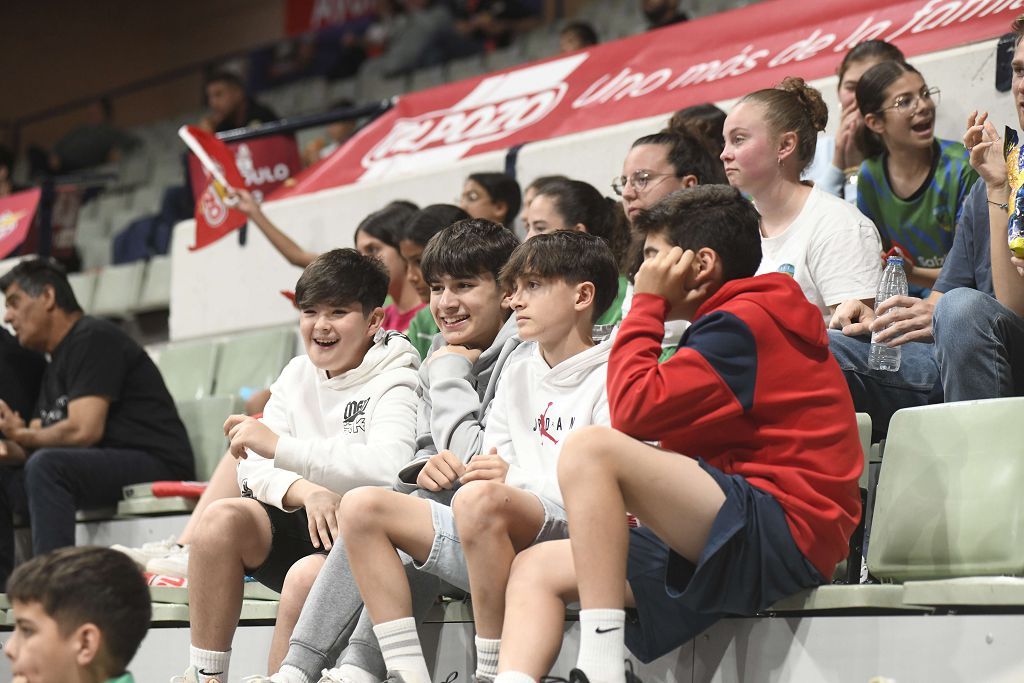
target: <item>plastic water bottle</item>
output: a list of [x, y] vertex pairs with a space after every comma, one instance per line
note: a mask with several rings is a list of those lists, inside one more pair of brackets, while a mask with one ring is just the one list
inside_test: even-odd
[[[903, 265], [903, 258], [896, 256], [889, 256], [887, 260], [887, 264], [879, 283], [875, 300], [876, 310], [885, 301], [894, 296], [908, 296], [908, 285]], [[879, 332], [874, 332], [872, 337], [869, 355], [869, 368], [873, 370], [898, 371], [901, 359], [901, 347], [891, 348], [882, 343], [876, 343], [875, 339]], [[892, 312], [900, 308], [891, 308]]]

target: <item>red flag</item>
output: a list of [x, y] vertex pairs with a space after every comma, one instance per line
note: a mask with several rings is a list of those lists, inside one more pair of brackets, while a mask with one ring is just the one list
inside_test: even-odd
[[33, 220], [41, 195], [41, 191], [38, 187], [0, 198], [0, 258], [5, 258], [19, 247], [25, 239]]
[[246, 184], [237, 166], [234, 155], [223, 142], [210, 133], [193, 126], [183, 126], [179, 131], [179, 135], [198, 159], [205, 178], [205, 187], [197, 201], [195, 210], [196, 236], [195, 245], [189, 248], [195, 250], [205, 247], [246, 224], [248, 218], [239, 211], [231, 209], [225, 198], [236, 188], [244, 188]]

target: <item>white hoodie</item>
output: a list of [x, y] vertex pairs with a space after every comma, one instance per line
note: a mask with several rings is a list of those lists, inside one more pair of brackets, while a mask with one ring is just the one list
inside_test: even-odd
[[550, 368], [544, 359], [536, 342], [524, 343], [512, 354], [503, 370], [484, 435], [484, 453], [496, 446], [499, 455], [511, 465], [505, 480], [508, 485], [536, 493], [563, 506], [557, 478], [557, 460], [564, 440], [570, 432], [591, 425], [610, 425], [610, 418], [606, 390], [607, 365], [612, 343], [607, 340]]
[[316, 368], [305, 355], [293, 358], [271, 387], [272, 396], [265, 409], [262, 421], [279, 436], [274, 459], [265, 459], [250, 451], [238, 467], [238, 482], [243, 493], [248, 488], [256, 499], [284, 510], [283, 497], [293, 482], [303, 478], [338, 493], [366, 485], [391, 485], [400, 469], [412, 459], [415, 452], [419, 354], [402, 334], [380, 331], [358, 367], [330, 379], [325, 372]]

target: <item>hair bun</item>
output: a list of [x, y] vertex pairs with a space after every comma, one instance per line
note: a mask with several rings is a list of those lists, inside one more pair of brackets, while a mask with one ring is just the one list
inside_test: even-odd
[[807, 114], [812, 125], [816, 131], [820, 132], [824, 130], [828, 121], [828, 109], [819, 91], [806, 83], [803, 78], [790, 76], [786, 78], [776, 87], [781, 90], [792, 93], [796, 96], [800, 104]]

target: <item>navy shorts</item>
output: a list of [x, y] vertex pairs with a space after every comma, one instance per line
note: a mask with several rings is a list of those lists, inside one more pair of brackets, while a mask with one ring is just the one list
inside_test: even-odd
[[303, 508], [290, 513], [285, 512], [276, 507], [260, 502], [269, 519], [272, 531], [271, 549], [265, 561], [257, 568], [247, 568], [247, 574], [251, 576], [264, 585], [276, 591], [281, 592], [284, 580], [290, 568], [302, 558], [315, 554], [328, 554], [324, 549], [313, 546], [309, 536], [307, 516]]
[[725, 502], [714, 520], [707, 544], [696, 566], [673, 551], [647, 528], [631, 529], [628, 559], [627, 578], [636, 602], [636, 618], [627, 622], [626, 643], [632, 653], [643, 662], [650, 662], [692, 639], [725, 615], [749, 616], [798, 591], [826, 583], [824, 579], [794, 543], [782, 508], [772, 495], [749, 484], [742, 476], [726, 474], [698, 459], [699, 465], [714, 478], [725, 494]]

